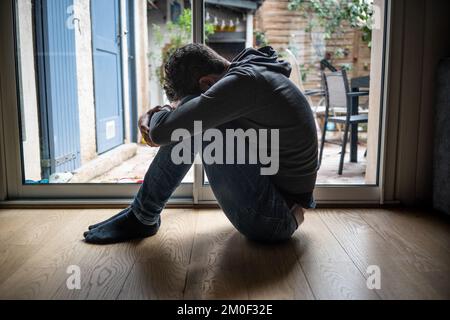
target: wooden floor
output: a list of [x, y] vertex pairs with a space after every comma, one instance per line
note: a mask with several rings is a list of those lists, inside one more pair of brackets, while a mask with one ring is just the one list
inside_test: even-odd
[[[145, 241], [111, 246], [91, 246], [83, 243], [81, 235], [89, 224], [111, 216], [115, 210], [1, 210], [0, 215], [0, 298], [5, 299], [450, 299], [450, 227], [447, 221], [430, 215], [400, 211], [376, 210], [318, 210], [307, 214], [305, 223], [290, 242], [276, 246], [264, 246], [249, 242], [237, 233], [219, 210], [168, 210], [164, 212], [163, 225], [158, 235]], [[368, 266], [379, 266], [381, 273], [381, 290], [369, 290], [366, 283]], [[69, 290], [66, 283], [69, 276], [67, 269], [71, 265], [79, 266], [81, 273], [81, 290]]]

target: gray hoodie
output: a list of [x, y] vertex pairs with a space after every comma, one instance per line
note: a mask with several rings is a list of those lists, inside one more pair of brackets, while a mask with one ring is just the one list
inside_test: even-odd
[[274, 49], [270, 47], [259, 49], [246, 49], [234, 59], [226, 75], [205, 93], [200, 96], [186, 102], [173, 112], [167, 110], [159, 112], [152, 117], [150, 125], [150, 135], [155, 144], [166, 145], [172, 143], [171, 136], [175, 129], [186, 129], [193, 134], [195, 121], [202, 121], [203, 130], [214, 128], [232, 121], [236, 121], [245, 129], [278, 129], [280, 138], [279, 155], [280, 166], [278, 174], [271, 177], [273, 182], [282, 193], [294, 202], [297, 196], [302, 199], [304, 195], [312, 192], [315, 186], [318, 168], [318, 145], [316, 128], [313, 113], [305, 97], [295, 84], [289, 80], [291, 69], [290, 64], [284, 61], [280, 61]]

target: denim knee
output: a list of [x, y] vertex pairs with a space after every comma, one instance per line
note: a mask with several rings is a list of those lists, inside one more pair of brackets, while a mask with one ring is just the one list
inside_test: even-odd
[[239, 232], [249, 240], [262, 243], [275, 243], [284, 242], [290, 240], [298, 227], [293, 217], [289, 216], [285, 218], [280, 218], [266, 217], [256, 213], [252, 210], [248, 210], [247, 216], [239, 216], [239, 222], [235, 225]]

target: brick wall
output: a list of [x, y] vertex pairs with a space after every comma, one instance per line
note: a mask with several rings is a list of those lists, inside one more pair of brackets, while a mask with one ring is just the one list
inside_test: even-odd
[[[287, 48], [291, 49], [297, 57], [299, 62], [307, 73], [306, 80], [304, 84], [306, 89], [316, 88], [320, 87], [320, 74], [318, 61], [324, 57], [317, 53], [335, 52], [336, 48], [343, 48], [347, 54], [341, 58], [333, 58], [333, 65], [338, 66], [349, 63], [352, 67], [352, 71], [348, 73], [352, 77], [357, 76], [370, 75], [370, 49], [367, 44], [362, 41], [360, 32], [349, 28], [344, 28], [342, 35], [337, 38], [332, 39], [324, 43], [320, 38], [305, 31], [309, 25], [309, 21], [299, 12], [288, 11], [288, 0], [265, 0], [262, 6], [257, 12], [255, 22], [255, 31], [264, 32], [269, 44], [280, 52]], [[325, 45], [325, 50], [315, 50], [313, 44], [318, 47]], [[313, 42], [312, 38], [317, 39]]]

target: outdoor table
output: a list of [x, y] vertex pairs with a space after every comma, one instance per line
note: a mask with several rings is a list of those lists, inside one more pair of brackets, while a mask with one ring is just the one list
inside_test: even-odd
[[[351, 111], [352, 115], [359, 115], [359, 97], [364, 96], [369, 96], [370, 80], [370, 76], [365, 76], [363, 77], [353, 78], [351, 81], [351, 92], [352, 90], [351, 98], [352, 96], [351, 103]], [[358, 162], [358, 124], [353, 124], [351, 127], [351, 141], [350, 160], [353, 164]]]

